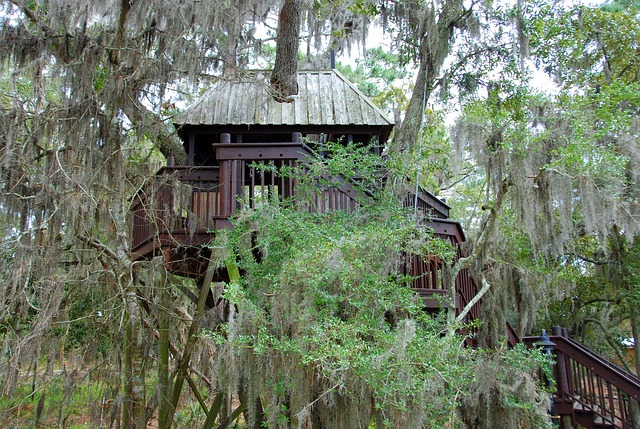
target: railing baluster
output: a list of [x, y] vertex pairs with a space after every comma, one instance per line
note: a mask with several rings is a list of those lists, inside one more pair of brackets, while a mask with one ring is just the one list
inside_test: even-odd
[[606, 390], [608, 394], [608, 400], [607, 400], [612, 419], [615, 421], [616, 416], [620, 416], [620, 413], [616, 411], [614, 399], [615, 390], [611, 383], [607, 379], [606, 384]]
[[606, 417], [609, 411], [607, 408], [607, 403], [605, 399], [604, 392], [604, 387], [602, 382], [602, 378], [596, 376], [597, 393], [598, 397], [597, 403], [600, 408], [600, 411], [604, 418]]

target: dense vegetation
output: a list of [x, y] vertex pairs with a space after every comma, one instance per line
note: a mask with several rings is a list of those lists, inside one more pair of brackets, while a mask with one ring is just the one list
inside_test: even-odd
[[[548, 427], [548, 392], [536, 379], [538, 368], [548, 367], [540, 353], [504, 346], [504, 321], [524, 335], [555, 323], [638, 374], [640, 361], [625, 353], [621, 339], [637, 339], [640, 331], [639, 200], [639, 3], [622, 0], [595, 6], [540, 0], [506, 5], [488, 2], [402, 0], [217, 2], [6, 0], [0, 16], [0, 175], [2, 179], [0, 269], [0, 424], [4, 427], [45, 426], [143, 427], [151, 419], [161, 427], [225, 426], [230, 415], [243, 427], [356, 427]], [[129, 206], [132, 197], [170, 156], [183, 161], [185, 153], [170, 124], [172, 115], [216, 77], [272, 60], [271, 28], [282, 7], [298, 16], [299, 68], [322, 65], [328, 49], [355, 50], [375, 21], [380, 21], [389, 47], [365, 51], [363, 63], [342, 69], [400, 122], [387, 148], [388, 183], [372, 201], [351, 214], [313, 215], [272, 202], [238, 215], [234, 230], [216, 240], [210, 269], [225, 265], [233, 273], [230, 284], [211, 286], [228, 304], [206, 312], [192, 300], [194, 282], [167, 274], [159, 260], [134, 263], [129, 254]], [[425, 315], [394, 269], [402, 252], [432, 252], [451, 262], [451, 249], [417, 224], [412, 213], [399, 210], [394, 198], [417, 184], [445, 197], [468, 232], [468, 257], [449, 267], [452, 278], [464, 267], [471, 270], [483, 294], [483, 316], [476, 327], [483, 349], [464, 348], [460, 321], [450, 314]], [[317, 163], [316, 169], [330, 168], [333, 174], [357, 172], [375, 182], [380, 161], [355, 148], [337, 148], [329, 163]], [[310, 187], [318, 185], [301, 171], [288, 171]], [[166, 355], [172, 355], [171, 368], [158, 368]], [[542, 88], [532, 77], [546, 75]]]

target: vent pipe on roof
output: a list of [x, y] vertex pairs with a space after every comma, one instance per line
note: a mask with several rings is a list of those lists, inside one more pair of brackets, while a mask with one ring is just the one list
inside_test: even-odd
[[334, 70], [336, 67], [336, 63], [335, 50], [332, 49], [330, 52], [330, 61], [331, 61], [330, 65], [332, 70]]

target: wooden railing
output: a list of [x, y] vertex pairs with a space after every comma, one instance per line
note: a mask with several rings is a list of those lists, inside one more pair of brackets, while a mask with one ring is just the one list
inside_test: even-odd
[[[268, 201], [284, 201], [289, 199], [303, 209], [312, 212], [325, 213], [337, 210], [354, 210], [363, 199], [372, 196], [341, 177], [320, 174], [312, 179], [321, 185], [303, 188], [294, 175], [280, 174], [283, 170], [303, 167], [315, 156], [296, 134], [292, 142], [272, 143], [230, 143], [229, 135], [222, 135], [223, 143], [213, 145], [219, 167], [200, 167], [170, 166], [162, 168], [150, 183], [137, 194], [132, 205], [133, 223], [132, 253], [136, 259], [156, 252], [163, 246], [196, 246], [207, 241], [215, 230], [230, 226], [229, 218], [243, 208], [255, 208]], [[412, 255], [407, 257], [402, 273], [413, 277], [412, 287], [424, 298], [426, 307], [437, 309], [442, 305], [439, 296], [444, 298], [450, 288], [443, 276], [443, 262], [437, 256]], [[461, 245], [465, 238], [459, 223], [436, 218], [448, 214], [448, 206], [429, 194], [421, 192], [417, 199], [412, 195], [404, 202], [405, 206], [418, 202], [417, 208], [423, 212], [424, 219], [438, 237], [448, 240], [456, 250], [456, 259], [463, 256]], [[476, 288], [466, 269], [457, 275], [455, 286], [458, 309], [462, 308], [475, 296]], [[466, 318], [472, 320], [479, 316], [477, 304]]]
[[[456, 253], [453, 261], [454, 265], [460, 258], [468, 256], [461, 245], [466, 239], [462, 228], [458, 222], [445, 219], [434, 219], [425, 223], [432, 228], [436, 236], [449, 241], [454, 248]], [[475, 297], [478, 291], [477, 285], [469, 273], [469, 269], [465, 268], [458, 272], [455, 282], [456, 296], [456, 307], [460, 310], [466, 307], [469, 302]], [[474, 304], [465, 318], [466, 322], [471, 322], [479, 317], [481, 301]]]
[[[438, 308], [442, 305], [441, 301], [447, 297], [449, 286], [445, 278], [443, 261], [438, 256], [407, 255], [403, 273], [413, 278], [411, 286], [425, 299], [425, 306], [429, 308]], [[462, 247], [465, 237], [461, 227], [458, 222], [444, 219], [435, 219], [425, 222], [426, 226], [432, 228], [435, 236], [449, 242], [454, 248], [456, 252], [453, 263], [466, 255]], [[463, 269], [458, 274], [455, 281], [456, 299], [456, 306], [460, 311], [477, 295], [478, 289], [467, 269]], [[465, 320], [471, 322], [479, 317], [480, 301], [474, 305], [466, 316]]]
[[292, 171], [299, 166], [304, 168], [304, 163], [310, 161], [314, 156], [313, 151], [300, 141], [284, 143], [254, 144], [240, 143], [236, 144], [226, 143], [214, 145], [217, 158], [220, 162], [220, 174], [223, 188], [222, 201], [223, 212], [229, 217], [243, 207], [255, 207], [268, 199], [281, 201], [294, 196], [296, 203], [305, 205], [306, 210], [323, 213], [336, 210], [353, 210], [358, 204], [359, 191], [352, 184], [341, 178], [323, 174], [317, 179], [330, 185], [320, 187], [320, 190], [314, 190], [312, 195], [305, 195], [299, 192], [295, 177], [278, 173], [283, 169]]
[[[569, 415], [584, 427], [613, 427], [623, 429], [638, 428], [636, 422], [639, 416], [634, 415], [640, 395], [640, 379], [622, 370], [568, 337], [566, 331], [554, 326], [550, 339], [555, 345], [551, 347], [555, 355], [554, 373], [556, 384], [555, 405], [554, 412], [558, 415]], [[521, 340], [530, 347], [541, 337], [525, 337]]]
[[414, 207], [415, 210], [420, 212], [425, 218], [432, 219], [447, 219], [449, 216], [449, 207], [445, 202], [429, 192], [422, 191], [417, 194], [413, 193], [408, 194], [403, 201], [403, 205], [406, 207]]
[[135, 197], [131, 206], [133, 229], [131, 248], [134, 258], [141, 257], [165, 244], [198, 245], [204, 238], [197, 240], [199, 236], [210, 234], [216, 229], [230, 226], [229, 218], [243, 208], [254, 208], [267, 201], [282, 201], [295, 196], [293, 200], [307, 210], [322, 213], [337, 210], [353, 210], [358, 204], [359, 193], [354, 185], [341, 178], [322, 174], [318, 179], [327, 185], [313, 191], [311, 195], [297, 195], [298, 185], [294, 175], [280, 173], [285, 169], [293, 169], [311, 159], [314, 155], [297, 134], [293, 142], [275, 143], [222, 143], [213, 145], [220, 167], [204, 167], [168, 166], [161, 169], [148, 185], [142, 188]]
[[223, 218], [220, 203], [220, 184], [218, 167], [201, 167], [193, 168], [181, 166], [177, 167], [162, 167], [150, 184], [142, 188], [135, 197], [131, 207], [133, 223], [132, 250], [136, 249], [161, 235], [185, 234], [192, 236], [197, 233], [203, 233], [214, 227], [215, 218]]

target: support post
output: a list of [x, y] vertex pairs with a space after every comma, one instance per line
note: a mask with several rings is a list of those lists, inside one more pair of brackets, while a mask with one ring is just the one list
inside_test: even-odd
[[[569, 383], [567, 375], [567, 369], [565, 355], [557, 349], [555, 350], [556, 356], [556, 375], [557, 397], [562, 400], [564, 399], [569, 392]], [[552, 326], [552, 335], [557, 336], [564, 336], [561, 327], [557, 326]]]
[[170, 406], [170, 391], [171, 393], [169, 374], [170, 328], [170, 319], [167, 312], [170, 305], [169, 291], [166, 289], [171, 286], [167, 280], [163, 269], [163, 279], [157, 278], [160, 287], [161, 303], [162, 307], [158, 313], [158, 366], [158, 429], [167, 429], [171, 426], [168, 421]]
[[186, 342], [182, 356], [174, 372], [174, 381], [171, 394], [171, 401], [167, 421], [169, 427], [171, 427], [175, 413], [181, 394], [183, 383], [188, 376], [188, 372], [190, 364], [191, 355], [194, 349], [200, 324], [200, 320], [204, 314], [206, 301], [210, 288], [214, 272], [217, 267], [212, 254], [209, 260], [205, 276], [198, 281], [198, 285], [200, 289], [199, 296], [192, 322], [188, 332]]
[[[231, 215], [232, 199], [232, 181], [231, 168], [232, 160], [224, 160], [220, 162], [220, 190], [221, 188], [220, 210], [222, 215], [228, 217]], [[226, 144], [231, 144], [231, 137], [229, 133], [223, 133], [221, 136], [221, 143]]]
[[194, 133], [189, 135], [189, 139], [188, 146], [189, 144], [188, 153], [188, 165], [190, 166], [194, 166], [195, 162], [195, 137]]

